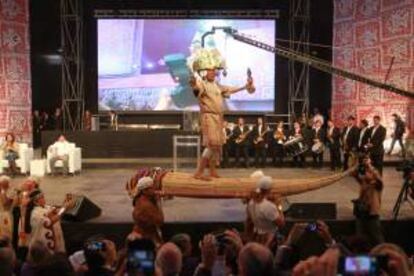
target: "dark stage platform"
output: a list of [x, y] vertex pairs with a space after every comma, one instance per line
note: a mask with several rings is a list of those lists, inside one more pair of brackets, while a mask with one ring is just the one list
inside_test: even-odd
[[[192, 132], [172, 129], [156, 129], [150, 130], [146, 129], [144, 130], [137, 130], [133, 131], [129, 130], [111, 131], [112, 130], [90, 131], [86, 131], [66, 132], [65, 134], [68, 140], [77, 144], [77, 146], [82, 148], [82, 158], [132, 158], [155, 157], [171, 157], [173, 150], [173, 135], [195, 135]], [[56, 131], [42, 131], [42, 154], [46, 152], [48, 146], [55, 141], [60, 132]]]

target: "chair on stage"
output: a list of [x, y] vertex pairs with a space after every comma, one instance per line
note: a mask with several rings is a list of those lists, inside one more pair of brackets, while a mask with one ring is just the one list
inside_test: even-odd
[[[26, 143], [19, 143], [19, 157], [16, 161], [16, 166], [20, 169], [20, 173], [24, 174], [28, 174], [30, 170], [30, 162], [33, 158], [34, 152], [33, 153], [33, 148], [31, 147]], [[4, 153], [1, 149], [0, 152], [0, 174], [4, 173], [4, 169], [9, 167], [9, 163], [8, 160], [4, 159]]]
[[[71, 174], [80, 173], [82, 168], [82, 151], [80, 147], [76, 147], [75, 143], [69, 143], [70, 145], [69, 157], [68, 162], [68, 170], [69, 174]], [[47, 151], [46, 169], [48, 174], [51, 174], [50, 161], [53, 156], [52, 155], [51, 147], [50, 145]], [[63, 167], [63, 161], [59, 160], [55, 162], [55, 167]]]

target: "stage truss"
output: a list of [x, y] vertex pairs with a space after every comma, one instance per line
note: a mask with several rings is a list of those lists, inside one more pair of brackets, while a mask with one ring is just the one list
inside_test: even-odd
[[78, 0], [60, 0], [61, 32], [62, 62], [61, 72], [62, 82], [62, 86], [61, 90], [62, 96], [63, 122], [64, 130], [78, 130], [82, 129], [84, 106], [84, 78], [82, 52], [83, 54], [83, 34], [82, 11], [82, 1]]
[[[289, 59], [288, 64], [289, 80], [289, 100], [288, 111], [290, 120], [299, 116], [304, 113], [309, 114], [309, 65], [306, 63], [300, 62], [294, 59]], [[309, 55], [310, 20], [310, 0], [291, 0], [289, 10], [289, 20], [288, 24], [289, 28], [289, 50], [304, 55]]]

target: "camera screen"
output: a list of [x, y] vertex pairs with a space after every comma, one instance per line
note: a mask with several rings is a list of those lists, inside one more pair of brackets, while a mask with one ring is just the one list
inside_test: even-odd
[[348, 273], [366, 273], [371, 272], [375, 269], [376, 265], [376, 261], [375, 257], [363, 256], [358, 256], [354, 257], [347, 257], [345, 261], [345, 271]]
[[154, 252], [150, 251], [140, 250], [131, 250], [128, 254], [128, 267], [136, 271], [143, 272], [150, 272], [154, 271]]

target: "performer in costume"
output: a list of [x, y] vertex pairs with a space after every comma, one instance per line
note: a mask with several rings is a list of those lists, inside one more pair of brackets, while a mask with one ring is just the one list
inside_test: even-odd
[[29, 193], [30, 201], [27, 207], [27, 213], [25, 217], [26, 222], [25, 225], [25, 232], [31, 234], [29, 248], [34, 242], [39, 241], [45, 245], [51, 253], [60, 252], [66, 252], [65, 247], [63, 234], [60, 222], [60, 217], [64, 213], [60, 211], [63, 207], [63, 211], [72, 207], [74, 203], [67, 199], [66, 198], [62, 208], [57, 208], [47, 205], [43, 193], [37, 189]]
[[0, 179], [0, 236], [7, 236], [12, 241], [12, 232], [13, 228], [12, 211], [11, 213], [13, 200], [9, 188], [10, 182], [10, 178], [6, 176], [1, 176]]
[[200, 108], [200, 116], [202, 135], [204, 150], [196, 172], [193, 176], [197, 179], [208, 180], [212, 178], [204, 176], [204, 169], [209, 165], [211, 177], [218, 177], [216, 170], [216, 164], [221, 152], [221, 148], [225, 141], [223, 130], [223, 101], [225, 97], [229, 97], [232, 94], [246, 89], [250, 94], [256, 90], [253, 84], [253, 80], [249, 75], [246, 85], [239, 87], [234, 87], [224, 86], [216, 82], [217, 69], [224, 69], [224, 61], [221, 57], [219, 52], [215, 49], [209, 50], [202, 48], [197, 51], [192, 58], [191, 70], [199, 74], [203, 73], [203, 78], [193, 76], [190, 80], [190, 84], [199, 102]]

